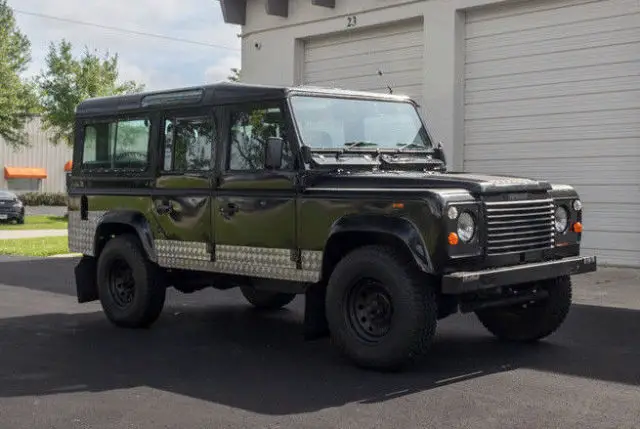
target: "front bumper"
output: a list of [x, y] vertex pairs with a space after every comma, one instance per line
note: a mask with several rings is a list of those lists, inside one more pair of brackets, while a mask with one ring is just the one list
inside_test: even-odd
[[486, 270], [466, 272], [455, 272], [442, 277], [442, 293], [447, 294], [460, 294], [498, 287], [543, 280], [569, 275], [579, 274], [596, 271], [597, 265], [595, 256], [579, 256], [575, 257], [569, 257], [558, 260], [495, 268]]
[[6, 210], [0, 210], [0, 222], [5, 221], [11, 220], [15, 220], [19, 219], [23, 217], [23, 213], [22, 209], [16, 209], [8, 210], [4, 209]]

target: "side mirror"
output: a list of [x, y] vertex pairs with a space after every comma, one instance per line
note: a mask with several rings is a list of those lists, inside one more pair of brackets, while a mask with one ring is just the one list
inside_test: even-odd
[[446, 158], [444, 148], [441, 141], [439, 141], [435, 149], [436, 155], [445, 165], [446, 167]]
[[283, 157], [284, 142], [282, 138], [275, 137], [271, 137], [267, 139], [266, 145], [265, 164], [265, 169], [280, 169], [282, 165]]

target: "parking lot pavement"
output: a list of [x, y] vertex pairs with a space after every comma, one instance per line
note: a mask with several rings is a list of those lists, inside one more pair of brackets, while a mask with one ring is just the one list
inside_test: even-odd
[[269, 315], [251, 310], [236, 291], [204, 291], [189, 295], [170, 293], [167, 307], [158, 323], [151, 329], [134, 331], [116, 329], [106, 322], [98, 303], [76, 304], [72, 279], [73, 258], [0, 263], [0, 428], [227, 428], [439, 428], [636, 428], [640, 417], [640, 288], [637, 271], [623, 270], [592, 274], [576, 281], [576, 304], [562, 330], [538, 345], [518, 346], [499, 343], [489, 336], [472, 316], [458, 316], [442, 321], [430, 357], [413, 370], [404, 373], [382, 374], [356, 369], [338, 357], [328, 341], [304, 342], [301, 338], [301, 298], [296, 299], [290, 308]]

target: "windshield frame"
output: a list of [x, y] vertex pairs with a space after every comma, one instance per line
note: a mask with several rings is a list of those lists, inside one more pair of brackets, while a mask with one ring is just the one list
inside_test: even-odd
[[[417, 103], [411, 98], [403, 96], [395, 96], [373, 93], [369, 93], [328, 91], [324, 92], [302, 91], [290, 90], [286, 98], [287, 107], [291, 116], [291, 120], [296, 136], [300, 150], [307, 149], [312, 152], [319, 153], [338, 153], [369, 154], [374, 153], [389, 154], [434, 153], [437, 147], [435, 140], [431, 134]], [[305, 144], [302, 138], [295, 109], [292, 102], [293, 97], [309, 98], [313, 97], [325, 99], [337, 99], [406, 104], [412, 106], [421, 126], [419, 132], [428, 144], [423, 148], [413, 149], [409, 149], [377, 147], [346, 147], [325, 148], [315, 147]]]

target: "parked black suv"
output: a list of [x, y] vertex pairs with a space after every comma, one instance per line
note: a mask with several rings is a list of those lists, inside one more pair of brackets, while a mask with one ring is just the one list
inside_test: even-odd
[[25, 210], [24, 205], [15, 193], [8, 191], [0, 190], [0, 223], [15, 221], [18, 224], [24, 224]]
[[210, 286], [221, 290], [238, 286], [251, 305], [272, 310], [289, 304], [297, 294], [305, 294], [305, 332], [308, 339], [330, 334], [341, 351], [359, 366], [381, 369], [399, 368], [425, 353], [435, 333], [437, 321], [459, 311], [474, 312], [485, 327], [500, 339], [531, 342], [552, 334], [566, 318], [571, 302], [571, 275], [596, 270], [596, 257], [580, 256], [582, 206], [573, 187], [524, 178], [448, 172], [442, 147], [435, 144], [409, 97], [313, 88], [288, 88], [226, 83], [202, 87], [89, 100], [78, 105], [73, 167], [69, 182], [69, 250], [84, 254], [76, 269], [78, 301], [100, 300], [107, 317], [117, 326], [136, 328], [152, 325], [162, 311], [167, 286], [189, 293]]

